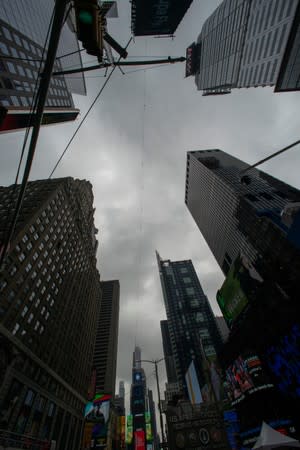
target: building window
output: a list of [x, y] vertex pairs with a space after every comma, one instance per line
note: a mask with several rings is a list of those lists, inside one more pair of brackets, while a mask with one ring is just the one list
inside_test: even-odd
[[34, 318], [34, 316], [31, 312], [30, 314], [27, 321], [29, 323], [31, 323], [33, 318]]
[[12, 334], [15, 335], [19, 329], [20, 327], [19, 323], [16, 323], [12, 331]]
[[189, 296], [195, 295], [195, 289], [192, 287], [187, 287], [186, 289], [185, 287], [186, 294]]

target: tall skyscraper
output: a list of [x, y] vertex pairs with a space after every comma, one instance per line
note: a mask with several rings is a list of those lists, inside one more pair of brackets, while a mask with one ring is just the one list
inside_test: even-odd
[[161, 328], [162, 339], [164, 356], [168, 383], [172, 383], [177, 382], [177, 379], [174, 359], [173, 354], [171, 341], [168, 324], [168, 320], [164, 320], [160, 322]]
[[94, 354], [93, 364], [96, 371], [96, 392], [108, 394], [114, 396], [115, 392], [117, 358], [118, 338], [119, 314], [119, 306], [120, 286], [118, 280], [102, 281], [101, 284], [101, 289], [102, 293], [101, 304], [99, 313], [96, 340]]
[[189, 47], [187, 54], [187, 75], [195, 75], [195, 80], [198, 90], [202, 90], [204, 95], [214, 95], [230, 93], [232, 88], [238, 88], [276, 85], [275, 90], [298, 90], [300, 86], [300, 49], [299, 24], [300, 4], [299, 0], [250, 0], [224, 0], [204, 24], [196, 43]]
[[134, 351], [133, 354], [133, 368], [137, 369], [141, 368], [141, 351], [140, 347], [136, 346]]
[[187, 391], [185, 380], [185, 375], [192, 361], [194, 361], [199, 382], [202, 387], [205, 383], [205, 378], [203, 362], [204, 355], [209, 359], [214, 358], [221, 345], [221, 337], [217, 328], [214, 316], [207, 298], [203, 291], [191, 260], [179, 261], [173, 262], [169, 260], [162, 260], [157, 252], [157, 259], [165, 306], [172, 349], [172, 355], [174, 359], [177, 380], [184, 388]]
[[[217, 295], [217, 299], [231, 332], [228, 340], [222, 349], [220, 356], [227, 377], [230, 402], [237, 408], [242, 424], [242, 438], [251, 443], [255, 437], [250, 430], [263, 420], [271, 421], [276, 419], [278, 426], [290, 426], [289, 434], [298, 420], [298, 433], [300, 433], [300, 423], [297, 414], [293, 415], [299, 404], [300, 331], [298, 294], [300, 263], [300, 191], [256, 168], [245, 172], [249, 165], [219, 150], [188, 152], [187, 161], [185, 200], [188, 208], [226, 277], [225, 281]], [[236, 367], [250, 375], [246, 388], [236, 375]], [[263, 372], [266, 366], [268, 370], [268, 376]], [[276, 402], [277, 410], [272, 407]]]
[[[46, 52], [42, 53], [55, 2], [27, 0], [20, 2], [16, 0], [2, 0], [0, 6], [0, 48], [1, 52], [0, 59], [0, 105], [6, 109], [7, 113], [0, 127], [0, 132], [15, 129], [23, 128], [27, 126], [29, 112], [39, 75], [42, 58], [45, 59]], [[61, 122], [75, 119], [79, 111], [75, 109], [71, 93], [82, 94], [86, 93], [83, 73], [70, 76], [52, 77], [47, 98], [43, 123], [50, 123]], [[82, 63], [77, 38], [72, 20], [72, 14], [70, 10], [62, 31], [54, 71], [60, 71], [67, 67], [82, 67]]]
[[[295, 252], [294, 247], [300, 248], [300, 239], [296, 232], [298, 225], [293, 219], [299, 208], [300, 192], [291, 186], [257, 169], [253, 169], [243, 176], [243, 171], [248, 168], [248, 164], [220, 150], [215, 149], [199, 151], [188, 152], [187, 160], [185, 196], [185, 202], [195, 221], [225, 275], [240, 252], [247, 256], [251, 261], [259, 263], [259, 255], [268, 252], [274, 255], [281, 251], [281, 262], [284, 257], [284, 248], [289, 247], [292, 256]], [[278, 239], [276, 248], [271, 239]], [[266, 230], [270, 233], [266, 240]], [[290, 275], [294, 272], [292, 267]], [[277, 238], [282, 235], [282, 239]]]
[[[13, 432], [56, 441], [57, 450], [78, 449], [82, 424], [82, 412], [85, 405], [92, 364], [96, 327], [101, 295], [99, 274], [96, 268], [97, 231], [94, 225], [94, 216], [92, 185], [87, 181], [75, 180], [71, 178], [63, 178], [29, 182], [24, 202], [0, 277], [0, 325], [1, 347], [6, 351], [1, 355], [0, 404], [0, 415], [1, 427]], [[4, 241], [9, 223], [10, 214], [18, 194], [19, 186], [0, 187], [0, 241]]]

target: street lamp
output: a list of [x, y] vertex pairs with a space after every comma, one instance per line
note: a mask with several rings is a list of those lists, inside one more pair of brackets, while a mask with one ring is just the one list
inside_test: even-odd
[[140, 360], [135, 362], [145, 362], [150, 363], [155, 365], [155, 371], [157, 387], [158, 399], [158, 404], [160, 419], [160, 423], [162, 438], [162, 442], [163, 444], [166, 442], [164, 433], [163, 418], [161, 406], [160, 390], [159, 385], [158, 370], [157, 366], [160, 362], [164, 360], [165, 359], [163, 356], [163, 358], [156, 360]]

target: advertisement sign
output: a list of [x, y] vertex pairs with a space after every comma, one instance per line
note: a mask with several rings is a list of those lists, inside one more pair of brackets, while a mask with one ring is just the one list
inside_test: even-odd
[[150, 423], [146, 423], [146, 438], [147, 442], [152, 441], [153, 439], [151, 424]]
[[299, 324], [295, 324], [291, 329], [289, 333], [284, 336], [275, 344], [269, 347], [268, 348], [265, 354], [265, 361], [272, 375], [278, 389], [286, 395], [292, 398], [300, 398], [300, 328]]
[[188, 389], [189, 398], [191, 403], [194, 404], [199, 404], [203, 402], [203, 399], [201, 393], [197, 375], [194, 363], [194, 361], [192, 361], [185, 375], [185, 378]]
[[147, 0], [147, 3], [143, 0], [132, 0], [131, 19], [132, 31], [135, 36], [160, 35], [172, 35], [175, 31], [193, 0]]
[[145, 421], [146, 425], [147, 423], [151, 423], [151, 416], [150, 412], [145, 412]]
[[[208, 404], [203, 403], [200, 408], [195, 409], [191, 407], [190, 402], [186, 402], [185, 406], [182, 402], [181, 406], [174, 407], [168, 406], [166, 414], [168, 426], [168, 440], [169, 448], [176, 450], [194, 450], [206, 448], [210, 450], [216, 449], [228, 450], [228, 445], [225, 430], [223, 423], [223, 419], [216, 403]], [[187, 412], [187, 408], [191, 408], [191, 413]]]
[[111, 396], [103, 394], [96, 394], [95, 398], [90, 402], [86, 405], [84, 414], [85, 418], [85, 425], [87, 425], [89, 430], [91, 427], [91, 440], [95, 443], [92, 445], [105, 445], [108, 431], [109, 420], [110, 416], [110, 402]]
[[273, 383], [270, 383], [262, 367], [260, 359], [255, 354], [251, 354], [243, 358], [240, 356], [233, 362], [226, 371], [226, 381], [224, 387], [228, 398], [233, 406], [235, 405], [244, 399], [246, 395], [250, 395], [258, 391], [274, 387]]
[[[13, 131], [19, 131], [26, 128], [28, 125], [30, 117], [30, 112], [17, 110], [7, 112], [3, 121], [0, 125], [0, 133], [3, 133]], [[47, 125], [61, 123], [75, 120], [79, 113], [79, 110], [75, 110], [71, 109], [61, 109], [61, 111], [57, 110], [52, 111], [46, 110], [43, 115], [42, 121], [42, 125]]]
[[[126, 420], [125, 416], [121, 416], [120, 419], [120, 436], [121, 446], [123, 447], [125, 445], [126, 426]], [[124, 445], [122, 445], [123, 443]]]
[[134, 432], [135, 442], [135, 450], [145, 450], [145, 435], [144, 430], [138, 430]]
[[186, 62], [185, 77], [188, 77], [195, 74], [197, 70], [196, 66], [197, 66], [197, 56], [198, 45], [200, 44], [192, 43], [186, 50]]
[[247, 306], [249, 294], [255, 294], [262, 284], [263, 280], [247, 257], [240, 255], [235, 260], [228, 274], [226, 279], [221, 288], [217, 293], [217, 301], [229, 328], [231, 328], [234, 322]]
[[126, 444], [131, 444], [133, 440], [133, 417], [132, 415], [128, 415], [127, 417], [126, 424]]

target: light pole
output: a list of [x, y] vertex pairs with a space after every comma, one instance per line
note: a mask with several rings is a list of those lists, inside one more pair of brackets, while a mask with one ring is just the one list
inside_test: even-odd
[[150, 363], [155, 365], [155, 371], [157, 387], [158, 399], [158, 404], [160, 419], [160, 423], [162, 438], [162, 442], [163, 444], [166, 443], [164, 432], [163, 417], [161, 407], [160, 390], [159, 386], [158, 369], [157, 367], [159, 363], [165, 359], [163, 356], [163, 358], [156, 360], [140, 360], [136, 362], [145, 362]]

